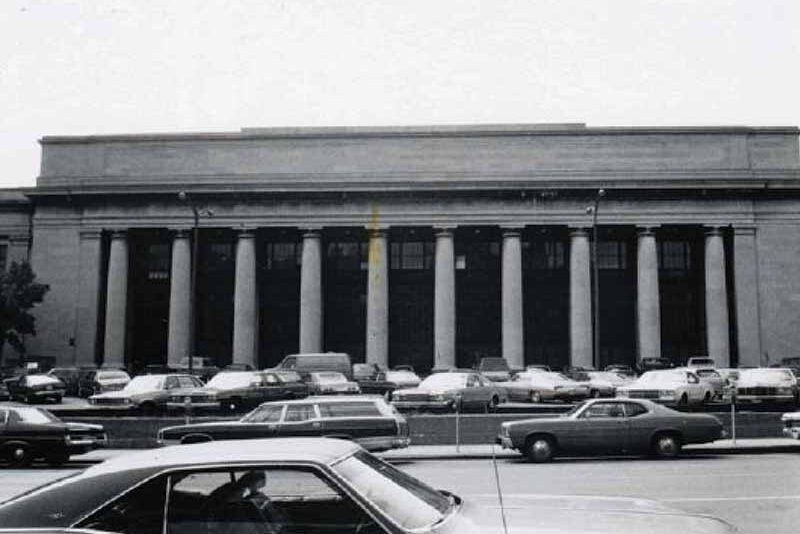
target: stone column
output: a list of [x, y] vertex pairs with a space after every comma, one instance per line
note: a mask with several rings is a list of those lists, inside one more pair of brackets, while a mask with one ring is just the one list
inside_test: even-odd
[[75, 364], [88, 366], [94, 364], [97, 351], [97, 347], [99, 308], [101, 285], [101, 263], [102, 259], [101, 230], [85, 230], [80, 232], [80, 240], [79, 251], [80, 255], [79, 280], [75, 341]]
[[176, 230], [173, 237], [171, 264], [169, 317], [168, 332], [168, 364], [178, 364], [182, 358], [189, 357], [190, 344], [192, 314], [191, 303], [192, 249], [188, 230]]
[[724, 244], [722, 231], [718, 228], [713, 228], [706, 233], [705, 244], [705, 295], [707, 347], [708, 356], [714, 359], [717, 366], [722, 367], [729, 367], [730, 360], [729, 345], [729, 330], [726, 279]]
[[389, 292], [388, 283], [388, 263], [387, 240], [386, 232], [381, 230], [374, 230], [370, 232], [368, 255], [367, 308], [367, 323], [366, 362], [375, 363], [384, 368], [388, 368], [388, 338], [389, 330], [388, 307]]
[[760, 305], [758, 279], [758, 259], [756, 237], [756, 229], [752, 227], [734, 227], [733, 255], [734, 267], [734, 291], [736, 302], [736, 327], [737, 333], [739, 366], [760, 366], [762, 353], [760, 329]]
[[456, 362], [455, 346], [456, 330], [455, 260], [454, 253], [454, 239], [452, 229], [441, 229], [436, 232], [435, 249], [435, 291], [434, 314], [434, 367], [454, 367]]
[[522, 266], [521, 235], [520, 228], [503, 230], [502, 256], [502, 354], [511, 368], [524, 368], [524, 340]]
[[637, 284], [637, 331], [638, 339], [639, 359], [646, 357], [660, 357], [661, 351], [661, 337], [658, 260], [655, 233], [652, 228], [641, 228], [638, 233], [637, 262], [638, 269]]
[[255, 233], [250, 230], [239, 231], [236, 250], [234, 301], [233, 350], [233, 363], [246, 363], [258, 368], [256, 345], [257, 317], [257, 299]]
[[323, 312], [322, 289], [322, 254], [321, 233], [316, 230], [308, 230], [303, 236], [302, 261], [301, 270], [300, 319], [299, 331], [300, 331], [299, 349], [301, 353], [312, 353], [321, 352], [323, 348]]
[[123, 231], [114, 231], [111, 236], [108, 268], [105, 331], [104, 354], [103, 362], [106, 367], [124, 367], [125, 363], [126, 318], [127, 304], [128, 274], [128, 250], [127, 233]]
[[584, 229], [573, 229], [570, 235], [570, 364], [576, 366], [589, 367], [593, 365], [592, 350], [593, 331], [592, 326], [592, 301], [590, 263], [590, 253], [589, 232]]

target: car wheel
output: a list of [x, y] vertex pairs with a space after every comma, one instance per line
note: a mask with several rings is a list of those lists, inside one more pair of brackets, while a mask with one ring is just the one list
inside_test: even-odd
[[678, 405], [678, 407], [684, 408], [688, 407], [688, 397], [686, 393], [684, 393], [680, 398]]
[[490, 400], [488, 402], [486, 407], [486, 411], [489, 412], [494, 412], [496, 411], [499, 404], [499, 398], [496, 396], [492, 396]]
[[654, 438], [653, 445], [653, 453], [660, 458], [675, 458], [681, 453], [681, 440], [675, 434], [659, 434]]
[[532, 391], [530, 394], [530, 402], [535, 403], [540, 403], [542, 400], [541, 394], [540, 392]]
[[27, 445], [21, 444], [13, 444], [8, 450], [8, 458], [12, 465], [16, 467], [28, 467], [33, 461], [33, 454], [31, 450]]
[[600, 391], [595, 389], [590, 391], [590, 397], [593, 398], [600, 398], [601, 394], [600, 395]]
[[704, 396], [703, 403], [704, 406], [709, 404], [712, 400], [712, 396], [710, 392], [706, 392]]
[[70, 454], [64, 450], [60, 452], [52, 453], [46, 455], [45, 458], [47, 463], [52, 466], [59, 466], [69, 461]]
[[225, 406], [227, 411], [233, 413], [239, 411], [241, 404], [241, 400], [236, 397], [230, 399], [225, 402]]
[[528, 439], [526, 443], [525, 454], [530, 461], [537, 463], [543, 463], [552, 460], [555, 454], [555, 445], [552, 439], [546, 436], [535, 436]]

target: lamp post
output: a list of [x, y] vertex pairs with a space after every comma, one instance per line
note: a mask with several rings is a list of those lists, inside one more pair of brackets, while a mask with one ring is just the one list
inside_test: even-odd
[[586, 209], [587, 213], [592, 214], [592, 272], [593, 282], [591, 286], [593, 299], [593, 307], [592, 322], [593, 334], [592, 359], [593, 367], [599, 368], [600, 335], [599, 322], [599, 268], [597, 258], [598, 239], [597, 222], [600, 201], [605, 195], [605, 189], [599, 189], [595, 197], [593, 205]]
[[[193, 214], [192, 244], [191, 259], [190, 303], [189, 310], [189, 363], [188, 371], [191, 376], [194, 370], [195, 336], [195, 319], [197, 276], [198, 253], [199, 237], [199, 219], [201, 211], [195, 203], [190, 201], [186, 192], [182, 191], [178, 193], [179, 201], [188, 202]], [[208, 216], [213, 216], [212, 210], [204, 210]]]

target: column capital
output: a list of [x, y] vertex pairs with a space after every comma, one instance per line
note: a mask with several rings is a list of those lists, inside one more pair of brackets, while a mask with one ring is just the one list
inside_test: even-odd
[[[102, 231], [98, 229], [81, 229], [79, 232], [79, 236], [81, 240], [100, 239], [102, 235]], [[12, 236], [11, 240], [14, 241], [14, 236]]]
[[637, 225], [636, 229], [638, 236], [654, 236], [656, 231], [658, 227], [657, 225]]
[[189, 238], [193, 228], [181, 227], [177, 227], [175, 228], [170, 228], [169, 231], [171, 232], [173, 239]]
[[388, 235], [388, 228], [371, 228], [368, 230], [369, 238], [383, 238], [385, 239]]
[[321, 239], [322, 235], [322, 228], [305, 228], [301, 230], [303, 240], [304, 239]]
[[235, 229], [237, 236], [238, 240], [247, 239], [254, 239], [256, 236], [256, 227], [242, 227]]
[[433, 227], [434, 233], [436, 237], [452, 237], [457, 227], [456, 225], [438, 225]]
[[510, 237], [508, 238], [517, 237], [521, 237], [524, 226], [514, 225], [501, 225], [500, 227], [502, 234], [502, 238]]
[[705, 227], [704, 228], [704, 232], [707, 237], [710, 236], [720, 236], [722, 235], [723, 227], [721, 226], [707, 226]]
[[569, 233], [570, 237], [587, 237], [588, 239], [591, 229], [583, 226], [579, 227], [575, 227], [569, 226]]
[[114, 240], [118, 240], [127, 239], [128, 231], [127, 229], [112, 229], [110, 232], [111, 239]]

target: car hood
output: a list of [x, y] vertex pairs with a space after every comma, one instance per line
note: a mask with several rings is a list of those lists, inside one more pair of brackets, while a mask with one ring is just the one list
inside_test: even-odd
[[455, 393], [457, 391], [452, 389], [446, 388], [428, 388], [415, 387], [411, 388], [406, 388], [396, 391], [400, 396], [407, 395], [438, 395], [451, 393]]
[[[504, 495], [504, 508], [510, 534], [575, 534], [640, 534], [644, 532], [652, 534], [673, 534], [677, 532], [684, 534], [707, 534], [736, 532], [734, 528], [722, 521], [708, 516], [687, 514], [651, 500], [607, 497], [530, 495]], [[451, 521], [445, 521], [437, 532], [482, 533], [502, 532], [502, 516], [496, 497], [486, 495], [462, 506], [460, 513]]]
[[736, 383], [737, 388], [767, 387], [770, 388], [787, 388], [792, 387], [796, 384], [790, 380], [779, 380], [781, 381], [760, 379], [756, 378], [752, 379], [740, 379]]

